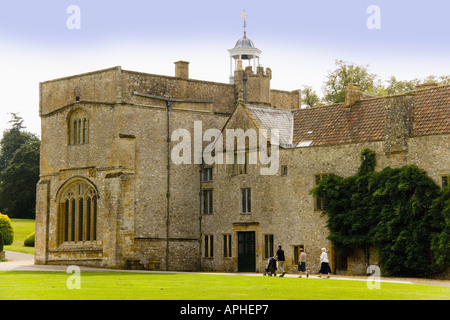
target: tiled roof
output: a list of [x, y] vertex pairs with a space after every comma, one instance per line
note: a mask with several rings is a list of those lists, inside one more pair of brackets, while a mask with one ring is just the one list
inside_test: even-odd
[[[252, 105], [246, 106], [252, 119], [258, 123], [260, 127], [267, 129], [276, 128], [280, 129], [280, 144], [288, 147], [292, 144], [298, 146], [313, 146], [371, 141], [380, 141], [386, 138], [385, 128], [387, 115], [385, 110], [389, 104], [389, 99], [394, 99], [403, 95], [374, 98], [359, 101], [350, 107], [346, 107], [344, 103], [312, 108], [290, 111]], [[430, 135], [435, 134], [450, 133], [450, 86], [441, 86], [432, 88], [414, 91], [407, 93], [412, 96], [413, 110], [413, 124], [411, 136]]]
[[293, 143], [298, 144], [307, 141], [312, 141], [312, 145], [316, 146], [319, 145], [348, 143], [360, 141], [375, 141], [384, 139], [384, 128], [385, 124], [384, 105], [383, 99], [373, 99], [359, 102], [351, 107], [347, 107], [343, 104], [339, 104], [321, 107], [305, 109], [294, 111], [294, 136]]
[[430, 89], [417, 91], [414, 98], [414, 123], [412, 135], [415, 136], [448, 133], [450, 132], [450, 85]]
[[249, 111], [249, 115], [256, 123], [259, 129], [265, 129], [270, 140], [270, 133], [272, 129], [279, 129], [279, 145], [283, 147], [291, 147], [293, 138], [293, 126], [294, 118], [291, 110], [279, 109], [264, 107], [253, 105], [246, 105], [247, 110]]

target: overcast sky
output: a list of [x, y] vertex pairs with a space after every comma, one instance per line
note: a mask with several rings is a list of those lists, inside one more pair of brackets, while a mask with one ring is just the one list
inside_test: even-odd
[[[393, 75], [402, 81], [434, 75], [450, 75], [450, 0], [407, 1], [403, 0], [387, 1], [374, 0], [268, 1], [264, 0], [154, 1], [133, 0], [121, 1], [91, 0], [87, 1], [43, 0], [22, 0], [8, 1], [0, 0], [0, 135], [9, 126], [10, 112], [16, 112], [23, 117], [28, 131], [40, 134], [39, 103], [38, 94], [40, 82], [70, 75], [118, 66], [123, 69], [174, 76], [174, 62], [180, 60], [190, 61], [190, 78], [228, 83], [229, 71], [229, 51], [243, 34], [243, 20], [240, 14], [244, 9], [247, 14], [247, 35], [262, 52], [260, 62], [265, 67], [271, 67], [273, 74], [271, 85], [273, 89], [294, 90], [310, 84], [319, 94], [328, 71], [333, 70], [336, 58], [362, 65], [369, 65], [369, 71], [379, 75], [383, 81]], [[74, 4], [80, 9], [79, 30], [74, 23], [74, 11], [67, 9]], [[376, 11], [370, 10], [375, 5], [380, 10], [379, 20], [374, 20]]]

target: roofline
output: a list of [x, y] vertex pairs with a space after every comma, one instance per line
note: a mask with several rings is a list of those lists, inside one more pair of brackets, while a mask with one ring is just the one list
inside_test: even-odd
[[122, 70], [121, 67], [122, 66], [117, 66], [109, 68], [103, 69], [102, 69], [94, 71], [82, 73], [74, 75], [67, 76], [59, 78], [57, 78], [40, 82], [40, 84], [45, 84], [58, 81], [71, 79], [90, 75], [95, 74], [107, 72], [115, 70]]

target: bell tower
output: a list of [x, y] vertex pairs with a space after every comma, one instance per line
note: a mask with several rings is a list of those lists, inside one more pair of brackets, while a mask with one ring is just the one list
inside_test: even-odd
[[248, 63], [243, 67], [251, 66], [253, 70], [256, 70], [259, 65], [260, 53], [261, 55], [262, 51], [254, 46], [253, 41], [247, 38], [246, 31], [246, 15], [245, 10], [241, 15], [244, 19], [244, 29], [243, 38], [239, 39], [236, 43], [235, 47], [228, 50], [230, 54], [230, 84], [234, 84], [234, 71], [241, 69], [243, 65], [244, 61]]

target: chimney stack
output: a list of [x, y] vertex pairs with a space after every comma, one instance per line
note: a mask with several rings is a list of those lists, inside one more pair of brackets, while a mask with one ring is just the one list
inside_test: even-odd
[[179, 61], [175, 62], [175, 77], [176, 77], [187, 80], [189, 77], [189, 62], [185, 61]]
[[357, 102], [361, 100], [362, 98], [361, 86], [358, 84], [348, 84], [345, 88], [345, 106], [349, 107], [353, 105]]

